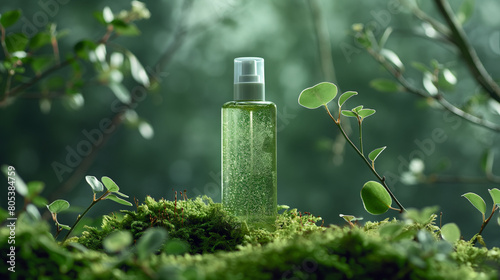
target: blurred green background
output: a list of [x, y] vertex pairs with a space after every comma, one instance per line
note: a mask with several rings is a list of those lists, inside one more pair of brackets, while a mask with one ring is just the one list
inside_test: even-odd
[[[153, 127], [154, 137], [146, 140], [137, 129], [122, 125], [99, 151], [84, 175], [108, 176], [114, 179], [123, 192], [142, 201], [146, 196], [173, 199], [174, 192], [186, 189], [188, 198], [205, 194], [220, 202], [220, 106], [232, 99], [233, 58], [244, 56], [256, 56], [265, 58], [266, 98], [278, 105], [278, 202], [323, 217], [326, 223], [344, 224], [338, 214], [350, 214], [363, 217], [365, 221], [400, 216], [394, 211], [378, 217], [364, 211], [359, 193], [364, 182], [376, 179], [349, 146], [337, 155], [339, 132], [324, 110], [308, 110], [298, 105], [297, 98], [303, 89], [325, 80], [315, 28], [315, 15], [309, 1], [251, 1], [222, 0], [218, 1], [195, 1], [185, 10], [185, 1], [146, 1], [152, 18], [136, 22], [142, 33], [137, 37], [119, 37], [111, 41], [129, 49], [149, 72], [157, 71], [161, 86], [149, 94], [134, 110]], [[480, 165], [482, 153], [489, 148], [498, 152], [499, 134], [474, 126], [431, 106], [427, 102], [407, 93], [380, 93], [369, 86], [370, 81], [376, 78], [390, 78], [386, 71], [353, 40], [351, 28], [356, 22], [372, 26], [379, 37], [389, 25], [395, 29], [386, 46], [398, 54], [406, 67], [411, 83], [421, 87], [423, 75], [409, 65], [415, 60], [427, 65], [433, 58], [450, 68], [458, 79], [456, 92], [446, 97], [459, 106], [465, 103], [464, 97], [479, 90], [453, 49], [424, 37], [422, 23], [397, 1], [358, 0], [354, 1], [317, 1], [329, 36], [336, 81], [341, 91], [353, 90], [360, 93], [345, 105], [351, 107], [362, 104], [378, 112], [364, 122], [365, 151], [388, 145], [377, 161], [378, 172], [390, 178], [390, 187], [406, 208], [440, 205], [443, 223], [456, 222], [467, 240], [478, 231], [481, 224], [481, 215], [461, 195], [469, 190], [484, 197], [490, 210], [491, 204], [487, 189], [500, 186], [489, 183], [402, 184], [400, 177], [408, 168], [408, 161], [421, 154], [426, 174], [437, 172], [450, 177], [484, 177]], [[78, 110], [69, 109], [63, 98], [53, 100], [50, 112], [42, 113], [38, 98], [20, 98], [8, 106], [0, 108], [0, 164], [13, 165], [25, 181], [40, 180], [47, 185], [42, 195], [51, 199], [67, 199], [73, 206], [88, 207], [92, 191], [81, 176], [63, 192], [60, 188], [73, 173], [63, 173], [61, 181], [52, 167], [54, 162], [65, 163], [70, 152], [87, 139], [83, 131], [98, 129], [101, 121], [114, 115], [112, 104], [116, 98], [110, 89], [95, 82], [95, 72], [90, 64], [84, 64], [84, 74], [89, 83], [81, 90], [86, 103]], [[2, 1], [1, 13], [21, 7], [24, 17], [10, 29], [24, 32], [30, 23], [36, 28], [45, 18], [70, 32], [58, 42], [62, 54], [71, 53], [74, 45], [82, 39], [97, 40], [106, 30], [91, 14], [109, 6], [114, 13], [131, 7], [129, 1], [44, 1]], [[497, 0], [477, 1], [473, 14], [463, 27], [492, 77], [500, 77], [499, 59], [500, 55], [500, 6]], [[96, 217], [125, 207], [111, 202], [97, 204], [88, 215]], [[494, 224], [485, 229], [485, 239], [488, 245], [500, 245], [499, 226]], [[154, 69], [154, 65], [171, 44], [178, 44], [165, 69]], [[432, 2], [420, 1], [425, 11], [441, 20]], [[445, 141], [432, 141], [434, 129], [442, 131]], [[58, 218], [61, 223], [72, 224], [74, 213]], [[138, 84], [129, 79], [125, 85], [131, 90]], [[187, 32], [181, 37], [173, 36], [180, 27]], [[36, 86], [27, 90], [27, 96], [38, 91]], [[456, 11], [462, 1], [451, 1]], [[355, 125], [352, 121], [352, 137], [356, 140]], [[494, 115], [491, 120], [499, 124], [500, 118]], [[63, 75], [64, 69], [52, 75]]]

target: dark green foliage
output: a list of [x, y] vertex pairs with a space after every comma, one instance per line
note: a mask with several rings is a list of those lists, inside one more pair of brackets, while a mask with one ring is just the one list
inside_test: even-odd
[[[75, 279], [78, 275], [74, 269], [77, 268], [71, 253], [57, 244], [50, 233], [48, 224], [40, 222], [36, 223], [26, 220], [28, 216], [24, 215], [18, 218], [16, 225], [15, 244], [8, 244], [9, 229], [2, 225], [0, 233], [0, 250], [2, 253], [2, 259], [7, 257], [3, 254], [11, 251], [9, 246], [15, 246], [16, 250], [15, 261], [15, 272], [7, 271], [8, 265], [4, 260], [0, 265], [0, 279]], [[55, 277], [58, 275], [66, 275], [66, 278]]]

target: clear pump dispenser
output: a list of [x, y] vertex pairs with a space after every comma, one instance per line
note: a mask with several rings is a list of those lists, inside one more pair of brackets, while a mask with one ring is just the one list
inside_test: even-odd
[[227, 211], [246, 221], [249, 226], [260, 228], [274, 229], [277, 212], [277, 190], [276, 139], [277, 135], [276, 124], [276, 104], [265, 100], [264, 63], [263, 58], [248, 57], [234, 59], [234, 100], [224, 104], [222, 110], [222, 204]]

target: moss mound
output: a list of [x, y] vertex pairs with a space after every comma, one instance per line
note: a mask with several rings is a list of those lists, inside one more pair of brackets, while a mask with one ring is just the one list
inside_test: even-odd
[[191, 254], [213, 253], [219, 251], [236, 251], [240, 245], [255, 244], [264, 245], [278, 238], [288, 238], [299, 233], [315, 230], [322, 230], [315, 223], [321, 219], [308, 213], [302, 214], [295, 209], [285, 212], [276, 220], [277, 230], [272, 232], [265, 230], [250, 229], [245, 223], [241, 223], [234, 217], [225, 212], [219, 203], [215, 203], [207, 196], [194, 199], [187, 199], [170, 201], [163, 199], [157, 201], [151, 197], [147, 197], [144, 203], [138, 206], [136, 211], [123, 210], [121, 215], [104, 216], [101, 228], [87, 227], [81, 237], [71, 239], [72, 242], [76, 242], [90, 249], [103, 251], [103, 240], [113, 232], [125, 230], [131, 232], [134, 242], [138, 240], [148, 228], [164, 228], [168, 233], [170, 239], [183, 241], [190, 248], [186, 251]]
[[[385, 221], [374, 223], [368, 222], [362, 227], [318, 226], [319, 217], [287, 209], [277, 217], [275, 231], [254, 230], [227, 214], [218, 203], [213, 203], [209, 198], [184, 199], [180, 201], [155, 200], [149, 197], [134, 211], [124, 211], [119, 215], [105, 216], [101, 228], [89, 228], [79, 237], [72, 238], [62, 246], [54, 240], [46, 223], [40, 221], [34, 222], [24, 215], [19, 216], [16, 232], [16, 272], [9, 272], [5, 261], [0, 266], [1, 279], [498, 279], [500, 267], [500, 248], [477, 247], [468, 242], [460, 241], [454, 244], [441, 240], [438, 236], [438, 229], [434, 224], [434, 216], [427, 216], [414, 212], [413, 219]], [[113, 232], [130, 232], [133, 242], [114, 252], [103, 249]], [[0, 230], [0, 249], [5, 253], [8, 249], [9, 229], [3, 226]], [[147, 239], [147, 233], [152, 228], [166, 232], [166, 241]], [[158, 242], [165, 243], [155, 248]]]
[[237, 245], [241, 245], [248, 230], [243, 228], [234, 218], [228, 215], [221, 209], [221, 205], [213, 203], [210, 199], [206, 198], [189, 199], [172, 201], [162, 199], [156, 202], [152, 197], [147, 197], [144, 203], [137, 206], [137, 211], [122, 210], [123, 216], [105, 216], [101, 228], [86, 227], [87, 231], [83, 233], [81, 237], [73, 240], [90, 249], [97, 250], [103, 250], [102, 242], [111, 232], [126, 230], [131, 232], [134, 240], [138, 240], [147, 228], [160, 227], [166, 229], [170, 238], [185, 241], [189, 245], [189, 253], [212, 253], [218, 251], [234, 251]]

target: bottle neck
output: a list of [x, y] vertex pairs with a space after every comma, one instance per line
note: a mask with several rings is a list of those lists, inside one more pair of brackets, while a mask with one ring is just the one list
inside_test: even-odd
[[240, 83], [238, 84], [234, 84], [234, 100], [237, 101], [264, 101], [265, 99], [265, 93], [264, 84], [262, 83]]

